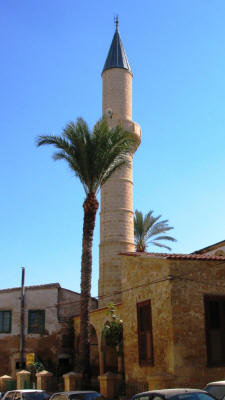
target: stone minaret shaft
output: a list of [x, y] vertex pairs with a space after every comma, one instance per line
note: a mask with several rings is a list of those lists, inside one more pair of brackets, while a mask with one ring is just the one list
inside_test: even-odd
[[[100, 265], [99, 288], [99, 307], [107, 305], [110, 301], [119, 302], [121, 298], [121, 270], [119, 253], [122, 252], [134, 251], [133, 214], [133, 189], [132, 166], [132, 156], [129, 160], [129, 165], [122, 168], [115, 172], [102, 188], [101, 193], [100, 236]], [[136, 134], [140, 142], [141, 131], [139, 125], [132, 121], [132, 74], [119, 34], [117, 25], [110, 49], [102, 73], [103, 88], [102, 97], [102, 113], [107, 117], [109, 128], [121, 124], [123, 128]]]

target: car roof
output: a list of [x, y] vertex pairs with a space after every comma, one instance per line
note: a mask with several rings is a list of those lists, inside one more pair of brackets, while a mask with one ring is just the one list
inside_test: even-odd
[[99, 392], [93, 391], [89, 390], [91, 391], [85, 390], [87, 391], [83, 390], [83, 392], [81, 389], [80, 391], [76, 391], [60, 392], [54, 393], [54, 395], [60, 395], [64, 394], [68, 395], [73, 394], [83, 394], [96, 393], [100, 394]]
[[30, 393], [31, 392], [45, 392], [44, 390], [36, 389], [17, 389], [9, 391], [6, 393], [17, 392], [26, 392], [24, 393], [28, 392]]
[[198, 389], [182, 388], [177, 388], [173, 389], [165, 389], [148, 391], [137, 394], [132, 397], [138, 397], [144, 395], [153, 394], [157, 395], [162, 395], [166, 397], [167, 398], [169, 398], [175, 395], [189, 393], [205, 393], [209, 394], [206, 391]]
[[225, 381], [214, 381], [216, 382], [211, 382], [206, 385], [206, 386], [213, 385], [225, 385]]

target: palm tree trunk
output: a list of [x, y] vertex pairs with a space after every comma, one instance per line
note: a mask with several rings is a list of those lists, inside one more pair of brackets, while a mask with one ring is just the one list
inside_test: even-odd
[[89, 370], [89, 311], [91, 292], [92, 263], [92, 251], [93, 235], [95, 224], [96, 215], [99, 205], [95, 193], [89, 193], [86, 198], [83, 204], [84, 212], [83, 230], [82, 251], [81, 274], [81, 292], [80, 315], [80, 338], [79, 361], [79, 366], [80, 372], [84, 375], [88, 374]]

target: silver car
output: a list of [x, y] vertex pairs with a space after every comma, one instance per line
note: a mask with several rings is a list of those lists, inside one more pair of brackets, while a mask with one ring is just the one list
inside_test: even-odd
[[204, 390], [192, 389], [188, 389], [184, 388], [186, 389], [166, 389], [151, 391], [140, 393], [137, 394], [132, 397], [131, 400], [215, 400], [215, 398]]
[[1, 400], [48, 400], [50, 396], [47, 392], [43, 390], [29, 389], [20, 389], [22, 390], [17, 390], [7, 391], [4, 395]]
[[216, 382], [212, 382], [208, 383], [204, 389], [205, 390], [212, 395], [217, 399], [219, 400], [223, 400], [225, 397], [225, 381], [214, 381]]
[[72, 391], [68, 392], [64, 392], [54, 393], [50, 398], [50, 400], [102, 400], [104, 399], [102, 395], [98, 392], [94, 391]]

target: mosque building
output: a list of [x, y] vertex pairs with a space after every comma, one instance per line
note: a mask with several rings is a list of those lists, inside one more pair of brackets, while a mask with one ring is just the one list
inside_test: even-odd
[[[225, 240], [189, 254], [178, 254], [135, 252], [134, 240], [133, 187], [132, 171], [133, 167], [133, 157], [129, 155], [128, 164], [115, 172], [104, 185], [101, 192], [98, 305], [96, 299], [92, 299], [90, 305], [90, 364], [92, 378], [100, 384], [100, 392], [107, 398], [115, 398], [124, 394], [128, 397], [132, 394], [146, 390], [174, 387], [192, 387], [203, 388], [209, 381], [223, 380], [225, 373]], [[61, 288], [58, 283], [38, 286], [27, 287], [26, 354], [34, 354], [44, 361], [45, 367], [52, 371], [54, 367], [58, 372], [70, 369], [76, 370], [79, 347], [80, 320], [79, 308], [71, 308], [71, 303], [79, 304], [80, 294]], [[102, 113], [107, 119], [109, 127], [121, 126], [137, 137], [137, 148], [141, 141], [141, 130], [139, 125], [132, 120], [132, 71], [118, 30], [118, 19], [116, 19], [116, 28], [102, 72]], [[10, 374], [14, 377], [20, 367], [19, 356], [19, 314], [18, 304], [19, 288], [0, 290], [0, 357], [2, 374]], [[115, 306], [117, 315], [122, 325], [122, 342], [118, 345], [109, 345], [102, 331], [110, 319], [107, 306], [111, 301]], [[79, 389], [81, 375], [73, 372], [64, 378], [72, 379], [73, 385], [70, 389]], [[74, 327], [74, 345], [71, 323]]]
[[[127, 165], [116, 171], [104, 185], [101, 191], [99, 269], [98, 301], [92, 298], [90, 302], [90, 363], [92, 379], [100, 385], [99, 391], [108, 399], [125, 395], [128, 399], [133, 394], [147, 390], [174, 387], [190, 387], [203, 388], [209, 381], [224, 380], [225, 373], [225, 240], [189, 254], [157, 253], [136, 252], [134, 244], [133, 183], [132, 173], [133, 157], [129, 156]], [[26, 332], [24, 356], [32, 355], [33, 359], [43, 362], [45, 368], [61, 377], [65, 372], [74, 371], [65, 375], [65, 390], [81, 389], [81, 375], [76, 371], [79, 348], [80, 320], [80, 294], [60, 287], [58, 283], [44, 285], [26, 287], [26, 299], [25, 306], [26, 316], [24, 328]], [[137, 137], [137, 152], [141, 141], [141, 130], [139, 125], [132, 120], [132, 71], [120, 35], [116, 18], [116, 28], [102, 72], [102, 114], [106, 117], [110, 128], [119, 125]], [[20, 305], [20, 288], [0, 290], [0, 376], [0, 392], [2, 389], [2, 379], [13, 379], [19, 372], [23, 360], [21, 356]], [[103, 333], [103, 329], [110, 321], [107, 305], [111, 302], [116, 306], [115, 312], [122, 325], [122, 339], [119, 345], [109, 345]]]
[[[97, 309], [90, 312], [91, 331], [90, 342], [90, 355], [92, 374], [99, 377], [101, 393], [107, 397], [118, 397], [121, 381], [127, 385], [136, 383], [138, 389], [150, 389], [170, 387], [203, 387], [208, 381], [224, 379], [225, 370], [225, 323], [222, 311], [225, 305], [225, 241], [213, 245], [190, 254], [137, 253], [134, 248], [132, 158], [131, 156], [129, 165], [117, 171], [103, 187], [101, 193], [99, 273], [99, 304]], [[138, 124], [132, 121], [132, 72], [119, 33], [117, 19], [115, 31], [102, 73], [102, 114], [106, 116], [110, 127], [120, 124], [127, 130], [134, 133], [140, 144], [141, 138], [141, 130]], [[117, 312], [123, 322], [123, 352], [106, 344], [102, 331], [109, 318], [106, 314], [108, 302], [116, 304]], [[78, 352], [79, 332], [79, 315], [74, 318], [75, 342], [75, 352]], [[220, 322], [215, 326], [215, 319]]]

